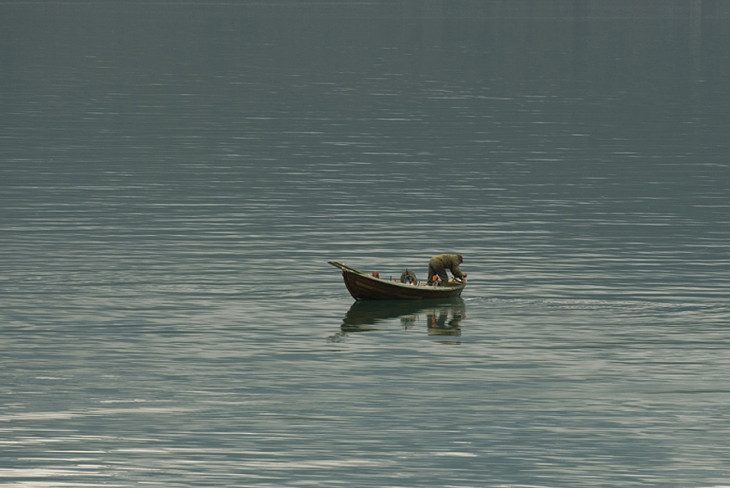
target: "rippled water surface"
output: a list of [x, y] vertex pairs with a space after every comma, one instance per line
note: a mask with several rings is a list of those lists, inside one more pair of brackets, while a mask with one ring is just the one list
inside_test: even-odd
[[[610, 486], [730, 486], [730, 173], [730, 11], [726, 3], [708, 0], [654, 2], [486, 1], [346, 2], [0, 2], [0, 455], [0, 486]], [[460, 300], [435, 303], [354, 303], [329, 259], [397, 278], [406, 267], [424, 279], [429, 255], [446, 251], [463, 252], [470, 282]]]

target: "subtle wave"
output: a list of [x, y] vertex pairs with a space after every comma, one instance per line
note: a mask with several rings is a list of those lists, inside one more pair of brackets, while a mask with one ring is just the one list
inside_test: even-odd
[[[629, 2], [568, 8], [560, 2], [454, 2], [206, 2], [145, 3], [13, 2], [0, 5], [3, 111], [0, 134], [0, 446], [0, 486], [472, 486], [725, 486], [727, 481], [730, 273], [727, 113], [727, 11], [715, 2], [660, 2], [636, 12]], [[469, 282], [460, 301], [411, 305], [354, 305], [330, 259], [395, 278], [406, 268], [425, 278], [429, 255], [442, 252], [462, 252]]]

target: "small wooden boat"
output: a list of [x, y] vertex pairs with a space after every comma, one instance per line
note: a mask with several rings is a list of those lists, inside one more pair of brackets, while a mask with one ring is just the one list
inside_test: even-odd
[[400, 281], [382, 279], [369, 273], [362, 272], [338, 262], [329, 260], [329, 264], [341, 270], [346, 287], [355, 300], [369, 300], [373, 299], [386, 300], [401, 299], [414, 300], [450, 298], [459, 296], [466, 285], [466, 281], [451, 281], [446, 285], [438, 286], [428, 285], [424, 282], [418, 283], [404, 283]]

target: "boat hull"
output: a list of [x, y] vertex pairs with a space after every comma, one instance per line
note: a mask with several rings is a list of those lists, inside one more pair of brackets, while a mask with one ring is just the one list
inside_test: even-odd
[[357, 300], [426, 300], [459, 297], [467, 284], [463, 283], [454, 286], [437, 286], [413, 285], [380, 279], [348, 267], [340, 263], [331, 262], [329, 263], [341, 270], [345, 285], [351, 296]]

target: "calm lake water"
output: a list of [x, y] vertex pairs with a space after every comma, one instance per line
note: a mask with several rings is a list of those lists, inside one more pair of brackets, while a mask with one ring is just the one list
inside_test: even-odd
[[[721, 1], [460, 1], [223, 2], [194, 0], [138, 2], [0, 1], [0, 486], [199, 486], [704, 487], [730, 485], [730, 5]], [[424, 279], [430, 254], [463, 252], [470, 283], [460, 301], [432, 304], [354, 304], [330, 259], [397, 277], [407, 267]]]

